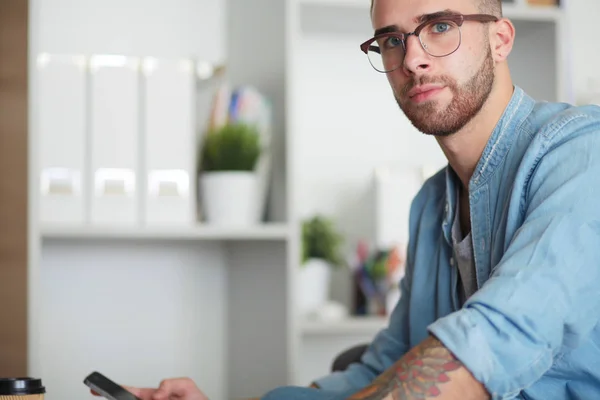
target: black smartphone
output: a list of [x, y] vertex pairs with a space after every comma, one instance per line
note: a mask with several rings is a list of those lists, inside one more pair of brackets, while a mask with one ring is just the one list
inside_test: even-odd
[[84, 384], [103, 397], [110, 400], [141, 400], [128, 391], [124, 388], [98, 372], [93, 372], [84, 379]]

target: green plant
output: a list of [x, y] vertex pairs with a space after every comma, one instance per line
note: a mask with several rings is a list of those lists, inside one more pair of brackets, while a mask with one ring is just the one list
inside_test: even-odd
[[320, 215], [317, 215], [303, 222], [302, 227], [302, 259], [303, 263], [310, 258], [317, 258], [325, 260], [334, 267], [338, 267], [344, 265], [344, 260], [342, 254], [341, 247], [343, 243], [343, 236], [335, 229], [333, 221]]
[[231, 123], [209, 131], [205, 134], [200, 153], [200, 169], [202, 172], [219, 171], [253, 171], [261, 152], [260, 143], [260, 137], [258, 129], [253, 125], [241, 123]]

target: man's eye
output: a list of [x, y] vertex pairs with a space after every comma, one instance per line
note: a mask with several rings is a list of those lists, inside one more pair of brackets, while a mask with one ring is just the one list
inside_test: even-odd
[[393, 48], [398, 46], [401, 45], [401, 41], [400, 38], [394, 36], [389, 38], [385, 41], [385, 47], [388, 48]]
[[444, 22], [439, 22], [441, 23], [437, 23], [432, 26], [432, 33], [443, 33], [447, 32], [450, 28], [450, 26], [449, 24]]

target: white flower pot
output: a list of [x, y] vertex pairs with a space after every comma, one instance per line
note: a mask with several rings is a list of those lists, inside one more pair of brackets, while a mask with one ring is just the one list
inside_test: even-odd
[[329, 299], [329, 292], [331, 276], [331, 265], [322, 259], [313, 258], [306, 261], [300, 268], [298, 276], [298, 286], [297, 291], [298, 299], [297, 303], [301, 314], [305, 315], [315, 311], [324, 305]]
[[259, 209], [256, 204], [258, 197], [258, 182], [255, 172], [235, 171], [220, 171], [218, 172], [205, 172], [200, 175], [200, 185], [202, 206], [205, 219], [208, 224], [223, 226], [244, 226], [257, 224], [260, 220]]

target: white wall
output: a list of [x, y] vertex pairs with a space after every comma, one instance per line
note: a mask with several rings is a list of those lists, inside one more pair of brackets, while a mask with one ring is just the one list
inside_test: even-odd
[[597, 80], [600, 84], [600, 68], [597, 67], [600, 63], [600, 53], [598, 50], [596, 25], [600, 14], [600, 1], [594, 0], [561, 0], [565, 5], [568, 11], [567, 16], [566, 47], [567, 56], [570, 61], [570, 75], [572, 79], [574, 91], [572, 94], [575, 102], [586, 102], [589, 89], [589, 78]]

